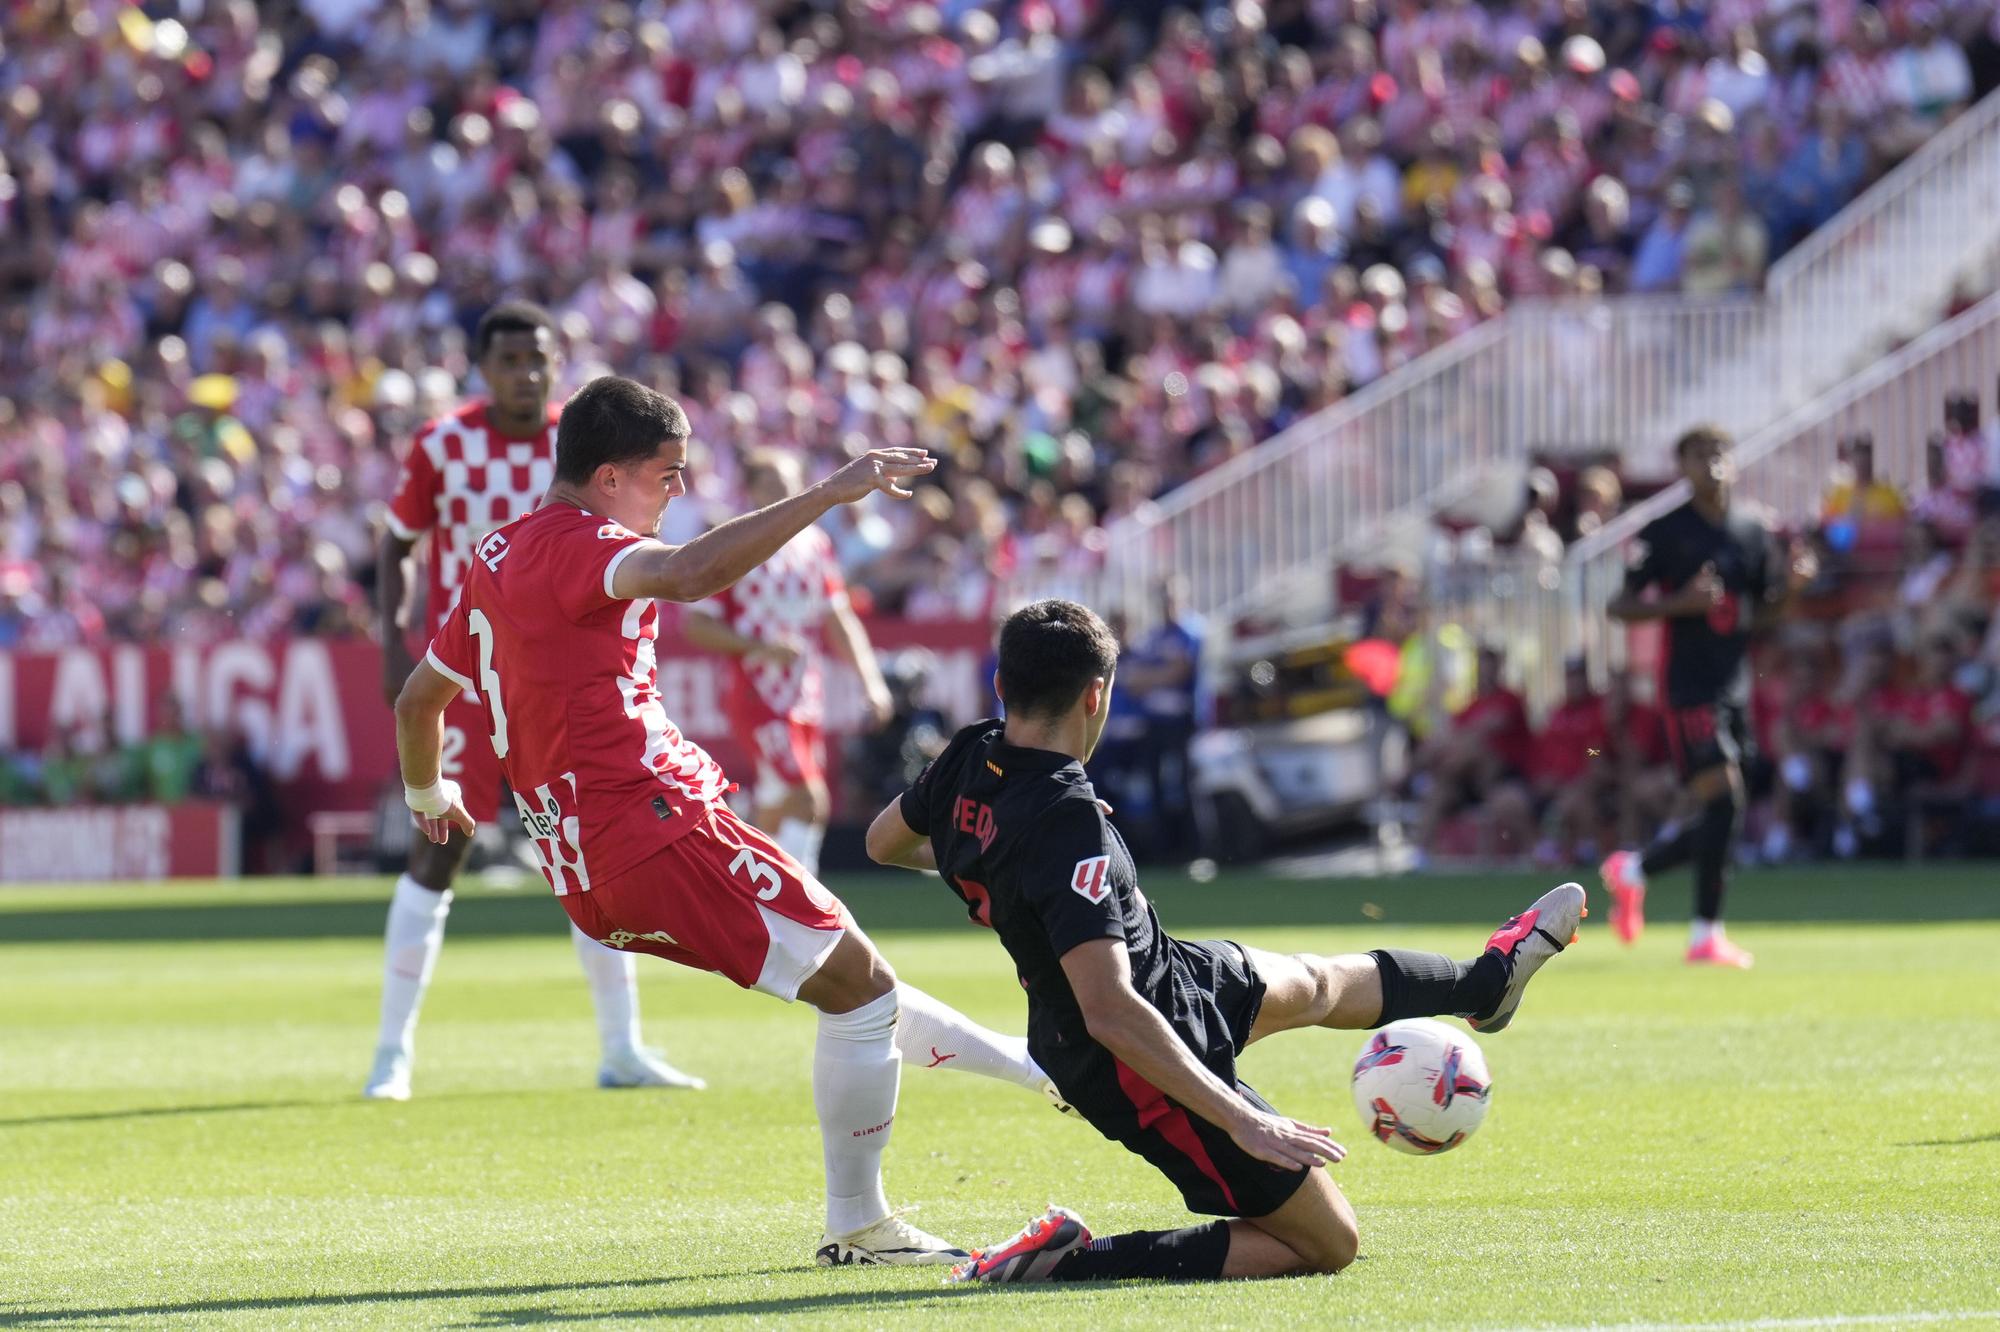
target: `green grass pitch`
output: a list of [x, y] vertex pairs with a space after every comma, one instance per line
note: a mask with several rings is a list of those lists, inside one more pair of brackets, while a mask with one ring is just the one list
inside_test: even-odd
[[[1483, 1041], [1497, 1082], [1492, 1112], [1478, 1137], [1444, 1158], [1404, 1158], [1365, 1138], [1346, 1086], [1358, 1033], [1292, 1033], [1248, 1052], [1246, 1075], [1288, 1112], [1334, 1125], [1352, 1154], [1335, 1172], [1361, 1216], [1363, 1259], [1341, 1276], [1243, 1284], [944, 1289], [938, 1271], [815, 1270], [821, 1171], [808, 1091], [812, 1015], [660, 963], [641, 964], [648, 1036], [713, 1084], [703, 1095], [595, 1091], [595, 1031], [558, 908], [538, 892], [468, 892], [459, 903], [420, 1033], [414, 1102], [364, 1105], [356, 1094], [373, 1042], [385, 881], [0, 891], [0, 1327], [480, 1327], [533, 1323], [726, 1325], [1343, 1328], [2000, 1326], [2000, 889], [1991, 868], [1878, 868], [1744, 876], [1733, 931], [1760, 959], [1748, 975], [1683, 968], [1679, 922], [1662, 922], [1628, 954], [1597, 921], [1537, 982], [1514, 1029]], [[1180, 1224], [1177, 1197], [1140, 1162], [1028, 1095], [960, 1074], [908, 1070], [888, 1170], [891, 1193], [928, 1228], [975, 1243], [1000, 1239], [1051, 1198], [1076, 1207], [1100, 1232]], [[1305, 885], [1232, 875], [1204, 886], [1154, 875], [1148, 889], [1178, 934], [1233, 936], [1265, 947], [1338, 951], [1391, 943], [1469, 953], [1545, 881], [1518, 876]], [[913, 877], [835, 882], [902, 974], [997, 1027], [1020, 1030], [1023, 1003], [1002, 952], [931, 884]], [[1655, 887], [1661, 908], [1684, 900], [1679, 878]]]

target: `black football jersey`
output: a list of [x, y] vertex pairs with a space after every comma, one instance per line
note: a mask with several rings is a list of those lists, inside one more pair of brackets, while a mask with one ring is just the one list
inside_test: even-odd
[[1704, 616], [1679, 616], [1666, 619], [1663, 644], [1666, 705], [1675, 709], [1723, 703], [1747, 703], [1749, 695], [1748, 653], [1751, 628], [1758, 610], [1773, 597], [1777, 559], [1773, 535], [1760, 521], [1733, 509], [1719, 526], [1686, 504], [1643, 528], [1625, 583], [1627, 593], [1638, 594], [1654, 587], [1671, 596], [1712, 563], [1724, 588], [1725, 597]]
[[1028, 998], [1028, 1037], [1031, 1053], [1087, 1116], [1094, 1090], [1130, 1111], [1120, 1093], [1112, 1054], [1091, 1040], [1060, 961], [1065, 953], [1097, 938], [1122, 938], [1128, 950], [1134, 989], [1168, 1019], [1199, 1060], [1233, 1060], [1234, 1044], [1213, 996], [1202, 988], [1182, 944], [1163, 933], [1154, 909], [1140, 890], [1132, 857], [1101, 809], [1081, 763], [1063, 754], [1009, 745], [999, 720], [985, 720], [964, 728], [901, 799], [901, 815], [912, 831], [928, 836], [944, 881], [964, 902], [973, 921], [994, 930], [1012, 960]]

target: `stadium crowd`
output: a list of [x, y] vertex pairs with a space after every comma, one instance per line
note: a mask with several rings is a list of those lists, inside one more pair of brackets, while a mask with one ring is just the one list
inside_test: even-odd
[[928, 442], [952, 464], [907, 514], [869, 514], [835, 532], [843, 556], [880, 604], [918, 618], [986, 614], [1006, 580], [1087, 569], [1110, 522], [1528, 294], [1754, 288], [1768, 262], [1993, 79], [1992, 4], [1594, 6], [1545, 0], [1240, 3], [1171, 10], [1104, 0], [556, 3], [372, 0], [156, 5], [40, 0], [7, 8], [0, 78], [0, 291], [0, 645], [362, 629], [373, 515], [413, 426], [459, 392], [468, 324], [502, 293], [529, 294], [563, 313], [574, 381], [613, 367], [678, 393], [696, 418], [698, 498], [673, 520], [689, 532], [737, 503], [736, 446], [755, 441], [831, 456], [861, 439]]
[[924, 442], [948, 460], [914, 505], [839, 521], [831, 532], [861, 596], [909, 618], [984, 618], [1013, 581], [1061, 587], [1101, 559], [1106, 529], [1171, 489], [1528, 296], [1755, 289], [1767, 264], [2000, 76], [1993, 2], [1589, 6], [1570, 0], [1250, 0], [1172, 9], [1114, 0], [551, 1], [189, 0], [177, 5], [31, 0], [0, 14], [0, 648], [367, 631], [375, 523], [412, 430], [471, 388], [467, 333], [483, 308], [512, 293], [560, 312], [573, 385], [612, 368], [680, 396], [695, 424], [694, 501], [669, 512], [669, 537], [685, 537], [740, 505], [738, 454], [749, 444], [794, 447], [820, 468], [861, 442]]

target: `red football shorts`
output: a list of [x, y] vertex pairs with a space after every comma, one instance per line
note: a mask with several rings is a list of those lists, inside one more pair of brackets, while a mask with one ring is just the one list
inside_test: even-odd
[[558, 898], [579, 929], [611, 948], [656, 955], [695, 969], [717, 972], [742, 987], [757, 989], [791, 1002], [802, 983], [816, 971], [853, 921], [845, 907], [776, 843], [717, 803], [687, 832], [632, 869]]
[[817, 724], [769, 717], [753, 725], [741, 727], [750, 736], [754, 769], [753, 799], [759, 805], [770, 805], [782, 800], [788, 790], [823, 781], [826, 765], [826, 742], [823, 728]]
[[480, 705], [460, 693], [446, 706], [443, 722], [440, 774], [460, 784], [466, 810], [480, 825], [492, 822], [498, 815], [503, 782], [499, 761], [491, 744], [489, 723]]

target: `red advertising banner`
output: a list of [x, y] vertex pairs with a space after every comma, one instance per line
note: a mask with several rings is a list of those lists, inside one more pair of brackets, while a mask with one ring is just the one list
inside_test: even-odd
[[[239, 731], [276, 782], [289, 831], [300, 838], [311, 812], [369, 810], [395, 778], [393, 720], [381, 693], [379, 649], [370, 641], [297, 638], [160, 647], [129, 645], [56, 651], [0, 653], [0, 750], [40, 750], [52, 735], [82, 727], [109, 744], [141, 740], [157, 722], [163, 697], [177, 695], [191, 724], [198, 729]], [[982, 622], [917, 623], [884, 619], [867, 624], [879, 654], [923, 646], [936, 659], [926, 700], [955, 720], [970, 720], [986, 705], [990, 626]], [[729, 667], [723, 660], [679, 648], [674, 624], [663, 625], [659, 657], [660, 684], [668, 715], [744, 781], [743, 750], [730, 735], [721, 710]], [[858, 682], [846, 667], [828, 663], [828, 730], [837, 737], [855, 732], [863, 711]]]
[[238, 872], [239, 820], [234, 808], [209, 802], [189, 802], [173, 806], [143, 805], [0, 810], [0, 883], [154, 880], [176, 877], [232, 877]]

